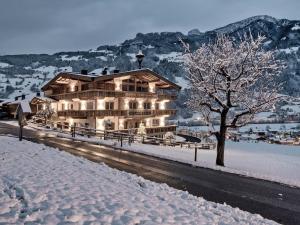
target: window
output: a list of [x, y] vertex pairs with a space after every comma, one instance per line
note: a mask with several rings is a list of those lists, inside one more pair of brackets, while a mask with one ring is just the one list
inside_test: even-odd
[[114, 108], [114, 102], [105, 102], [105, 109], [108, 110], [113, 110]]
[[128, 91], [128, 85], [122, 84], [122, 91]]
[[160, 122], [160, 120], [158, 119], [153, 119], [152, 124], [152, 126], [159, 126]]
[[61, 105], [61, 109], [62, 111], [65, 110], [65, 104], [63, 102]]
[[115, 85], [112, 83], [97, 82], [96, 85], [97, 89], [108, 90], [115, 90]]
[[155, 103], [155, 109], [158, 110], [159, 108], [159, 103]]
[[129, 104], [129, 109], [137, 109], [137, 102], [135, 101], [130, 101]]
[[78, 86], [75, 86], [75, 90], [77, 93], [78, 89]]
[[139, 81], [135, 84], [137, 85], [137, 90], [135, 91], [140, 92], [148, 92], [148, 83], [144, 81]]
[[122, 91], [135, 91], [135, 81], [132, 79], [126, 79], [128, 80], [123, 80], [122, 85]]
[[122, 84], [122, 91], [135, 91], [135, 86], [133, 85], [126, 84]]
[[69, 109], [73, 110], [73, 104], [70, 104], [69, 107]]
[[87, 110], [93, 110], [93, 102], [87, 102]]
[[128, 87], [128, 91], [135, 91], [135, 86], [133, 85], [129, 85]]
[[144, 109], [151, 109], [151, 103], [149, 102], [145, 102], [144, 105]]
[[89, 88], [89, 84], [82, 84], [81, 86], [81, 90], [88, 90]]

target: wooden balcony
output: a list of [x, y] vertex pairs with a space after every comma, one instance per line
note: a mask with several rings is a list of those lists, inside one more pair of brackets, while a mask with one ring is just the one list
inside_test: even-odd
[[128, 110], [127, 113], [128, 111], [128, 116], [155, 116], [168, 115], [172, 116], [170, 115], [176, 115], [176, 110], [174, 109], [167, 109], [163, 110]]
[[168, 109], [164, 110], [69, 110], [59, 111], [57, 112], [58, 116], [68, 117], [77, 118], [98, 117], [111, 116], [117, 116], [130, 117], [134, 116], [135, 117], [139, 117], [156, 116], [167, 115], [171, 116], [176, 114], [176, 110], [174, 109]]
[[159, 100], [174, 100], [178, 97], [177, 96], [176, 94], [161, 94], [146, 92], [123, 92], [125, 93], [125, 97], [142, 98], [157, 98]]
[[76, 98], [79, 99], [85, 100], [89, 99], [93, 99], [96, 97], [104, 97], [124, 97], [125, 95], [124, 93], [120, 92], [113, 91], [109, 90], [84, 90], [86, 91], [71, 92], [69, 93], [55, 94], [48, 96], [56, 100], [71, 100]]
[[76, 98], [79, 99], [85, 100], [89, 99], [93, 99], [97, 97], [103, 97], [101, 98], [108, 97], [117, 97], [115, 98], [122, 97], [143, 98], [156, 98], [159, 100], [175, 100], [177, 96], [176, 94], [151, 93], [149, 92], [128, 92], [122, 91], [106, 90], [93, 89], [91, 90], [87, 90], [74, 92], [54, 93], [46, 97], [50, 97], [56, 100], [71, 100]]
[[[176, 131], [176, 127], [178, 126], [174, 125], [170, 125], [168, 126], [164, 126], [150, 127], [146, 127], [146, 130], [147, 136], [152, 136], [152, 135], [164, 133], [169, 132], [174, 132]], [[124, 133], [128, 133], [129, 131], [130, 130], [130, 132], [132, 132], [136, 133], [138, 129], [139, 128], [134, 128], [132, 129], [131, 127], [131, 129], [119, 130], [120, 132]]]

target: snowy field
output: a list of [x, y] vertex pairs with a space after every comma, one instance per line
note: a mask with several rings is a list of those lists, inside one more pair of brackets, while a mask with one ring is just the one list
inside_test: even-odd
[[164, 184], [158, 184], [144, 179], [135, 175], [113, 169], [103, 164], [98, 164], [56, 149], [26, 141], [20, 142], [12, 137], [0, 136], [1, 147], [0, 151], [1, 157], [0, 184], [0, 224], [57, 224], [61, 223], [68, 224], [225, 224], [275, 224], [275, 222], [264, 219], [258, 215], [251, 214], [229, 206], [206, 201], [202, 198], [196, 197], [185, 192], [171, 188]]
[[[300, 130], [300, 123], [266, 123], [264, 124], [247, 124], [247, 125], [240, 128], [239, 127], [239, 131], [244, 132], [248, 131], [251, 129], [254, 131], [266, 131], [268, 127], [271, 130], [284, 131], [288, 132], [291, 131], [295, 131]], [[183, 126], [180, 128], [187, 128], [191, 130], [198, 131], [208, 131], [209, 127], [207, 126], [193, 126], [187, 127]], [[218, 128], [219, 130], [219, 126], [217, 125], [213, 127], [217, 130]]]
[[213, 169], [263, 179], [300, 187], [300, 175], [299, 171], [300, 165], [300, 146], [275, 145], [259, 142], [261, 143], [249, 142], [235, 142], [227, 141], [225, 149], [225, 163], [226, 167], [215, 166], [216, 150], [198, 150], [197, 162], [194, 161], [194, 149], [189, 149], [177, 147], [169, 147], [159, 146], [154, 148], [150, 145], [134, 144], [130, 146], [123, 147], [128, 150], [142, 153], [172, 160], [182, 162]]

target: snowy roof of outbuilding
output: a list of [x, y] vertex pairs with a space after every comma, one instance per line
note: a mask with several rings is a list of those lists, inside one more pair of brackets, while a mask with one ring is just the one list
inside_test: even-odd
[[22, 100], [19, 105], [18, 107], [22, 107], [21, 108], [24, 114], [25, 113], [32, 113], [31, 108], [29, 102], [30, 101]]
[[36, 96], [36, 94], [34, 93], [31, 94], [25, 95], [25, 99], [17, 100], [12, 100], [8, 99], [7, 101], [0, 103], [1, 105], [6, 104], [10, 105], [19, 104], [23, 102], [28, 102], [28, 104], [37, 99], [41, 101], [47, 101], [52, 102], [56, 100], [43, 96], [43, 93], [39, 93], [42, 95], [40, 96]]

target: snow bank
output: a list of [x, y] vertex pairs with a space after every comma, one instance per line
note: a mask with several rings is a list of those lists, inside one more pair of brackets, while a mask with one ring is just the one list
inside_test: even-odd
[[275, 222], [264, 219], [260, 216], [251, 214], [229, 206], [210, 202], [191, 195], [186, 192], [177, 190], [169, 187], [165, 184], [157, 184], [131, 174], [113, 169], [103, 164], [98, 164], [40, 144], [31, 143], [27, 141], [19, 142], [14, 138], [1, 136], [0, 139], [2, 147], [0, 151], [1, 156], [0, 185], [0, 223], [22, 224], [26, 223], [43, 224], [73, 223], [78, 224], [275, 224]]
[[[155, 146], [146, 144], [134, 143], [130, 146], [125, 141], [122, 148], [126, 150], [180, 162], [198, 166], [242, 175], [282, 183], [287, 185], [300, 187], [300, 174], [298, 171], [300, 167], [300, 146], [294, 146], [270, 144], [262, 142], [246, 142], [244, 141], [238, 142], [226, 141], [225, 160], [226, 167], [215, 166], [216, 150], [199, 150], [197, 156], [197, 162], [194, 161], [194, 149], [165, 146]], [[115, 141], [107, 140], [103, 140], [99, 138], [89, 138], [76, 135], [75, 140], [84, 141], [96, 144], [100, 144], [120, 148], [120, 144]], [[59, 137], [67, 138], [71, 139], [71, 135], [67, 134], [58, 134]]]
[[223, 171], [277, 182], [300, 187], [300, 174], [298, 171], [300, 167], [300, 146], [274, 145], [265, 143], [243, 142], [236, 142], [226, 141], [225, 160], [226, 167], [215, 166], [216, 150], [199, 150], [198, 153], [197, 162], [194, 161], [194, 149], [189, 149], [177, 147], [170, 147], [158, 146], [154, 148], [150, 145], [134, 144], [130, 146], [125, 146], [124, 148], [131, 151], [138, 152], [158, 157], [191, 164], [194, 165]]

